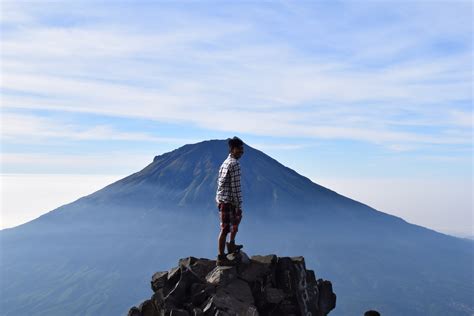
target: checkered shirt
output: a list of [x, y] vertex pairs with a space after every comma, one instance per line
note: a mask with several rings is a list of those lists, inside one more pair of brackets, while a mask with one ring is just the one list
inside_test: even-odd
[[236, 208], [241, 208], [242, 203], [241, 182], [240, 184], [241, 172], [240, 165], [237, 159], [236, 159], [229, 154], [226, 160], [222, 164], [219, 170], [219, 174], [217, 184], [216, 202], [218, 203], [222, 202], [229, 203], [233, 204]]

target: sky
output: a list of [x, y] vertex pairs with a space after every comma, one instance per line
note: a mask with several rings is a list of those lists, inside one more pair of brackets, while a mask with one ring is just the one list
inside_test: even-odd
[[14, 227], [145, 167], [155, 156], [184, 145], [210, 139], [224, 139], [235, 135], [317, 183], [390, 214], [400, 216], [410, 222], [443, 232], [460, 236], [473, 235], [473, 98], [472, 94], [473, 54], [473, 5], [471, 1], [174, 1], [2, 1], [0, 9], [1, 43], [1, 227]]

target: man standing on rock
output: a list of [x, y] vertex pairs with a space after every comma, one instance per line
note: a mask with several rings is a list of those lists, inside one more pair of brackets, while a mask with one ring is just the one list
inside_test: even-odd
[[238, 251], [244, 246], [235, 244], [235, 239], [242, 216], [242, 198], [240, 177], [241, 173], [240, 165], [238, 161], [242, 156], [244, 152], [243, 141], [237, 137], [234, 137], [228, 140], [229, 150], [229, 154], [227, 158], [222, 164], [219, 170], [218, 183], [216, 196], [220, 217], [220, 232], [218, 240], [218, 252], [217, 265], [223, 266], [236, 264], [235, 262], [228, 259], [225, 253], [225, 249], [227, 234], [230, 233], [230, 242], [227, 243], [227, 249], [230, 254]]

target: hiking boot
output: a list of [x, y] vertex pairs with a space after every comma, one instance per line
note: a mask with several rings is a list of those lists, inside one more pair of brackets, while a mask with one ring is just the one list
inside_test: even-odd
[[243, 247], [243, 245], [235, 244], [235, 241], [231, 241], [226, 243], [228, 252], [231, 253], [239, 252]]
[[236, 265], [236, 262], [232, 260], [229, 260], [226, 255], [218, 255], [216, 263], [217, 266], [232, 266]]

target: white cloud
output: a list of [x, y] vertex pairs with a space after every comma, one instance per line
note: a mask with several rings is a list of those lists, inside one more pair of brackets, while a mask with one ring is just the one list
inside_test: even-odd
[[460, 111], [453, 110], [450, 114], [451, 117], [454, 125], [465, 127], [470, 127], [472, 128], [474, 120], [474, 112]]
[[80, 173], [114, 174], [123, 173], [132, 173], [140, 170], [145, 166], [152, 162], [153, 158], [156, 153], [152, 152], [148, 153], [140, 153], [132, 154], [125, 150], [121, 151], [112, 151], [100, 153], [62, 154], [33, 152], [27, 153], [13, 152], [1, 154], [0, 159], [1, 165], [4, 170], [9, 170], [10, 173]]
[[304, 144], [300, 144], [280, 143], [275, 144], [263, 143], [249, 143], [250, 146], [259, 150], [289, 150], [291, 151], [309, 147], [313, 146], [315, 145]]
[[90, 127], [86, 127], [73, 123], [68, 123], [60, 121], [56, 119], [45, 118], [31, 115], [4, 113], [2, 116], [2, 121], [1, 136], [3, 140], [7, 140], [19, 142], [23, 141], [32, 142], [39, 141], [43, 142], [49, 139], [84, 140], [110, 140], [143, 141], [161, 143], [175, 143], [173, 144], [191, 143], [199, 141], [198, 139], [184, 138], [162, 137], [140, 132], [124, 132], [116, 129], [109, 125], [97, 125]]
[[[408, 55], [414, 46], [427, 44], [437, 35], [416, 19], [417, 14], [426, 18], [426, 13], [417, 6], [408, 12], [401, 10], [397, 13], [402, 24], [381, 24], [380, 28], [360, 28], [348, 33], [354, 22], [372, 12], [367, 7], [350, 9], [350, 21], [330, 22], [339, 27], [325, 34], [324, 21], [305, 18], [309, 14], [290, 4], [285, 4], [301, 18], [302, 25], [292, 26], [288, 32], [302, 31], [308, 40], [317, 35], [319, 49], [328, 41], [329, 49], [346, 51], [347, 58], [336, 58], [330, 54], [310, 53], [296, 40], [275, 40], [264, 24], [281, 20], [282, 15], [266, 7], [251, 12], [264, 18], [261, 23], [240, 17], [228, 22], [221, 17], [199, 17], [190, 13], [178, 15], [173, 27], [151, 31], [133, 20], [125, 26], [113, 19], [64, 27], [46, 26], [37, 21], [24, 24], [3, 39], [2, 88], [9, 92], [2, 97], [2, 106], [8, 109], [26, 108], [92, 113], [191, 124], [211, 129], [252, 133], [259, 135], [346, 139], [378, 143], [393, 148], [416, 148], [415, 144], [470, 144], [465, 115], [472, 116], [472, 111], [463, 110], [461, 117], [452, 106], [459, 100], [471, 101], [471, 51], [426, 58], [421, 56], [395, 61], [400, 51]], [[441, 31], [440, 23], [450, 28], [442, 32], [458, 38], [464, 29], [461, 24], [440, 19], [435, 27]], [[378, 67], [364, 65], [374, 55], [395, 59]], [[97, 134], [110, 135], [109, 127], [103, 126], [94, 131], [83, 131], [82, 138]], [[414, 125], [434, 127], [429, 133], [405, 129]], [[146, 134], [128, 133], [116, 137], [147, 138]], [[226, 122], [230, 116], [239, 120], [239, 126], [229, 126]], [[20, 6], [20, 10], [38, 14], [35, 10]], [[103, 17], [100, 10], [94, 16]], [[458, 133], [444, 133], [450, 129]]]

